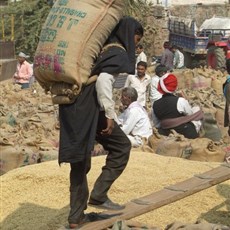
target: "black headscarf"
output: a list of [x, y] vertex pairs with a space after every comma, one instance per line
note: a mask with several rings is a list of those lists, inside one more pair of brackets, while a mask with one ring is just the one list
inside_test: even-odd
[[106, 72], [112, 74], [126, 73], [133, 74], [135, 73], [135, 45], [134, 36], [137, 34], [143, 36], [143, 28], [141, 24], [135, 19], [131, 17], [125, 16], [127, 17], [123, 17], [114, 29], [105, 44], [106, 45], [113, 43], [117, 43], [123, 46], [125, 48], [123, 49], [117, 46], [113, 46], [107, 49], [100, 54], [96, 61], [92, 71], [92, 75], [96, 74], [100, 74], [102, 72]]

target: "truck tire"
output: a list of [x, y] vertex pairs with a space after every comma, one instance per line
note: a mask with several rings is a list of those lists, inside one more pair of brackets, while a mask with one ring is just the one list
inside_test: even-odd
[[221, 69], [225, 68], [225, 54], [223, 49], [219, 47], [214, 46], [210, 46], [212, 47], [209, 47], [207, 54], [207, 66], [212, 68], [215, 69]]

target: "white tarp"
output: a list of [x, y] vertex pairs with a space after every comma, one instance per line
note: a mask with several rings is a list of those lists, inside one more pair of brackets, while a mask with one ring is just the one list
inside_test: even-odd
[[230, 31], [230, 18], [226, 17], [212, 17], [214, 18], [207, 19], [204, 21], [200, 28], [200, 30], [206, 29], [204, 30], [211, 29], [219, 30], [224, 29], [229, 29]]

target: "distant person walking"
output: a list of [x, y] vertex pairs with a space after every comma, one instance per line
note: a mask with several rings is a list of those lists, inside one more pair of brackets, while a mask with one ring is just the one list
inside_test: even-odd
[[21, 85], [21, 89], [29, 88], [29, 86], [30, 78], [31, 78], [33, 74], [33, 70], [30, 63], [27, 61], [25, 60], [29, 58], [30, 57], [22, 52], [21, 51], [18, 55], [18, 62], [16, 67], [16, 71], [13, 77], [14, 78], [14, 82], [20, 85]]
[[170, 43], [167, 41], [165, 41], [163, 46], [164, 48], [164, 50], [161, 57], [161, 64], [166, 66], [169, 70], [172, 70], [174, 68], [173, 63], [174, 56], [172, 52], [170, 50]]

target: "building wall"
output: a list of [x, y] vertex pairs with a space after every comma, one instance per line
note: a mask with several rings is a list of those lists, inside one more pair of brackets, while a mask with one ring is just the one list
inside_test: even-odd
[[194, 4], [202, 3], [203, 4], [221, 4], [230, 3], [230, 0], [191, 0], [187, 1], [183, 0], [149, 0], [149, 2], [152, 2], [154, 4], [163, 4], [161, 5], [168, 7], [166, 6], [177, 5]]

